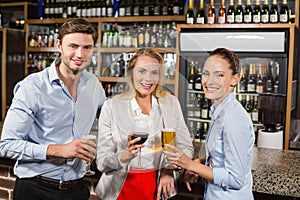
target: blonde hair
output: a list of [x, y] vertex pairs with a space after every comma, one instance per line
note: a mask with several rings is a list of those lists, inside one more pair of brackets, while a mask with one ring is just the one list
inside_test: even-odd
[[126, 72], [126, 86], [125, 91], [121, 94], [119, 95], [123, 98], [128, 98], [128, 99], [132, 98], [136, 96], [136, 90], [134, 86], [133, 79], [133, 72], [132, 72], [139, 57], [143, 56], [147, 56], [155, 59], [159, 62], [160, 66], [161, 66], [159, 70], [160, 76], [159, 81], [155, 89], [152, 94], [153, 95], [158, 98], [161, 98], [170, 93], [163, 89], [164, 69], [164, 62], [163, 58], [160, 53], [151, 48], [141, 48], [136, 50], [133, 56], [130, 60], [127, 67]]

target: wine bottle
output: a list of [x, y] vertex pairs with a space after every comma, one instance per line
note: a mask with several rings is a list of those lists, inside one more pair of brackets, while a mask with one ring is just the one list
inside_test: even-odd
[[234, 1], [232, 0], [230, 0], [230, 2], [227, 12], [227, 23], [234, 23], [234, 17], [235, 19], [234, 15], [235, 11], [234, 10]]
[[242, 4], [242, 0], [238, 0], [238, 2], [235, 12], [235, 23], [243, 23], [243, 11]]
[[127, 0], [126, 6], [125, 9], [125, 16], [132, 16], [132, 12], [133, 8], [132, 10], [132, 4], [131, 0]]
[[118, 13], [119, 17], [124, 17], [125, 16], [126, 4], [126, 0], [120, 0], [119, 3], [120, 1], [119, 5], [119, 9]]
[[254, 101], [251, 117], [253, 122], [258, 122], [258, 97], [256, 96], [254, 97]]
[[277, 0], [273, 0], [272, 3], [270, 11], [270, 22], [273, 23], [278, 23], [278, 11]]
[[199, 5], [199, 9], [197, 13], [196, 20], [196, 24], [204, 24], [206, 23], [204, 7], [203, 0], [200, 0]]
[[192, 60], [190, 63], [190, 70], [188, 80], [188, 89], [191, 90], [193, 89], [195, 74], [195, 62]]
[[208, 101], [205, 97], [205, 95], [202, 95], [201, 104], [201, 118], [204, 119], [208, 119], [209, 117], [209, 110]]
[[247, 91], [250, 93], [255, 93], [256, 91], [256, 68], [255, 64], [250, 64], [249, 69], [248, 81], [247, 86]]
[[264, 0], [264, 2], [263, 6], [261, 10], [261, 22], [264, 23], [269, 23], [269, 7], [268, 0]]
[[174, 0], [168, 0], [167, 7], [168, 10], [167, 15], [172, 16], [174, 15], [173, 8], [174, 10]]
[[241, 69], [240, 75], [240, 79], [238, 85], [238, 91], [239, 93], [243, 93], [247, 92], [247, 78], [245, 68], [245, 66], [242, 66]]
[[269, 64], [268, 72], [267, 74], [266, 89], [267, 93], [273, 93], [274, 86], [273, 71], [272, 72], [273, 64], [275, 62], [271, 61]]
[[160, 0], [157, 0], [154, 6], [154, 16], [158, 16], [162, 15], [161, 10], [162, 12], [161, 8], [161, 4]]
[[266, 84], [265, 77], [263, 73], [262, 65], [260, 64], [257, 66], [259, 67], [259, 71], [257, 76], [257, 80], [256, 93], [264, 93], [266, 90]]
[[261, 13], [260, 0], [256, 0], [256, 3], [253, 10], [253, 23], [260, 23], [261, 21]]
[[201, 68], [198, 63], [198, 61], [195, 61], [196, 66], [198, 66], [197, 73], [194, 78], [193, 90], [198, 91], [202, 91], [202, 86], [201, 81], [202, 73]]
[[175, 16], [179, 15], [179, 9], [180, 7], [179, 0], [174, 0], [173, 14], [173, 15], [177, 15]]
[[252, 9], [250, 0], [247, 0], [246, 5], [244, 12], [244, 23], [252, 23]]
[[168, 0], [163, 0], [162, 6], [161, 10], [163, 10], [161, 12], [163, 16], [167, 16], [168, 14]]
[[207, 12], [207, 23], [210, 24], [215, 24], [216, 22], [216, 15], [215, 11], [214, 0], [210, 0], [210, 4]]
[[194, 24], [194, 15], [193, 4], [193, 0], [189, 0], [188, 7], [188, 9], [185, 16], [186, 20], [186, 23], [189, 24]]
[[276, 79], [275, 77], [274, 90], [274, 94], [278, 94], [279, 93], [279, 89], [280, 85], [279, 85], [280, 83], [279, 78], [279, 74], [280, 70], [279, 67], [279, 63], [275, 62], [275, 75]]
[[283, 0], [281, 6], [279, 18], [280, 23], [288, 23], [289, 21], [289, 10], [287, 4], [287, 0]]
[[140, 14], [140, 9], [139, 0], [135, 0], [135, 2], [133, 8], [133, 15], [135, 16], [139, 16]]
[[196, 133], [194, 137], [194, 142], [198, 142], [202, 141], [200, 140], [202, 129], [202, 124], [199, 120], [197, 123], [196, 129], [197, 127], [196, 132]]
[[143, 14], [145, 16], [149, 16], [150, 14], [150, 5], [149, 0], [146, 0], [144, 5]]
[[225, 0], [222, 0], [221, 2], [221, 6], [219, 10], [218, 17], [218, 23], [221, 24], [225, 24], [226, 22], [226, 11]]

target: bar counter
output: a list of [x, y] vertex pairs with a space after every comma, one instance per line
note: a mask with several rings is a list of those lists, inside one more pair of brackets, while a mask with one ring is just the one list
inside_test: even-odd
[[[278, 200], [278, 196], [287, 199], [300, 200], [300, 151], [290, 150], [283, 150], [260, 148], [255, 147], [253, 151], [252, 164], [253, 186], [253, 192], [260, 194], [265, 194], [271, 197], [276, 196]], [[194, 194], [199, 192], [199, 187], [203, 187], [203, 181], [199, 181], [199, 184], [195, 185], [195, 190]], [[9, 159], [0, 157], [0, 165], [7, 165]], [[97, 182], [101, 173], [98, 172], [94, 177], [89, 177], [89, 179], [96, 179], [93, 181]], [[197, 144], [199, 145], [195, 145], [195, 152], [198, 153], [201, 145]], [[2, 129], [2, 124], [0, 121], [0, 132]], [[179, 179], [180, 185], [183, 185], [180, 177]], [[8, 163], [13, 166], [14, 162], [12, 161]], [[180, 195], [180, 189], [179, 190]]]

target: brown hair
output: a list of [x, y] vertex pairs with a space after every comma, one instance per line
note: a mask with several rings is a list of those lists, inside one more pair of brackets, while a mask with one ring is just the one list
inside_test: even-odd
[[87, 34], [92, 35], [93, 40], [95, 46], [97, 39], [97, 32], [93, 26], [92, 24], [83, 19], [72, 19], [67, 21], [60, 27], [58, 39], [61, 40], [62, 40], [65, 35], [73, 33], [83, 33]]
[[214, 50], [209, 54], [209, 57], [216, 55], [226, 60], [230, 65], [229, 67], [232, 71], [232, 75], [239, 74], [240, 69], [239, 62], [239, 58], [237, 54], [232, 51], [229, 50], [225, 48], [218, 48]]
[[160, 98], [164, 97], [165, 95], [169, 93], [170, 92], [164, 91], [162, 85], [163, 85], [164, 65], [164, 61], [160, 53], [151, 48], [141, 48], [137, 50], [136, 50], [133, 56], [130, 60], [128, 64], [128, 66], [126, 70], [126, 74], [127, 82], [125, 91], [123, 92], [121, 96], [131, 98], [135, 97], [136, 93], [136, 90], [133, 83], [133, 74], [132, 72], [139, 57], [143, 56], [147, 56], [156, 59], [161, 65], [159, 72], [160, 74], [160, 78], [158, 83], [153, 93], [154, 96]]

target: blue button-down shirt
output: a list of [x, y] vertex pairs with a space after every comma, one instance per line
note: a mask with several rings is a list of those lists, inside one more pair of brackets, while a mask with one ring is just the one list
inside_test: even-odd
[[71, 180], [80, 178], [84, 176], [85, 171], [84, 162], [80, 159], [67, 159], [58, 158], [46, 159], [46, 152], [49, 144], [61, 144], [68, 143], [81, 136], [89, 133], [96, 115], [97, 110], [103, 103], [106, 98], [104, 90], [96, 77], [84, 70], [81, 75], [78, 87], [76, 102], [72, 97], [63, 82], [59, 79], [54, 62], [50, 67], [38, 73], [30, 75], [20, 82], [16, 84], [14, 91], [14, 96], [12, 104], [7, 113], [3, 127], [0, 145], [0, 150], [2, 155], [17, 160], [14, 169], [15, 175], [21, 178], [32, 177], [39, 175], [59, 180]]
[[253, 125], [250, 117], [243, 107], [235, 98], [234, 93], [230, 93], [216, 108], [212, 105], [212, 120], [206, 142], [206, 165], [207, 165], [213, 168], [213, 182], [206, 181], [205, 198], [207, 200], [222, 200], [226, 199], [235, 200], [253, 200], [252, 189], [251, 158], [255, 137], [253, 129]]

